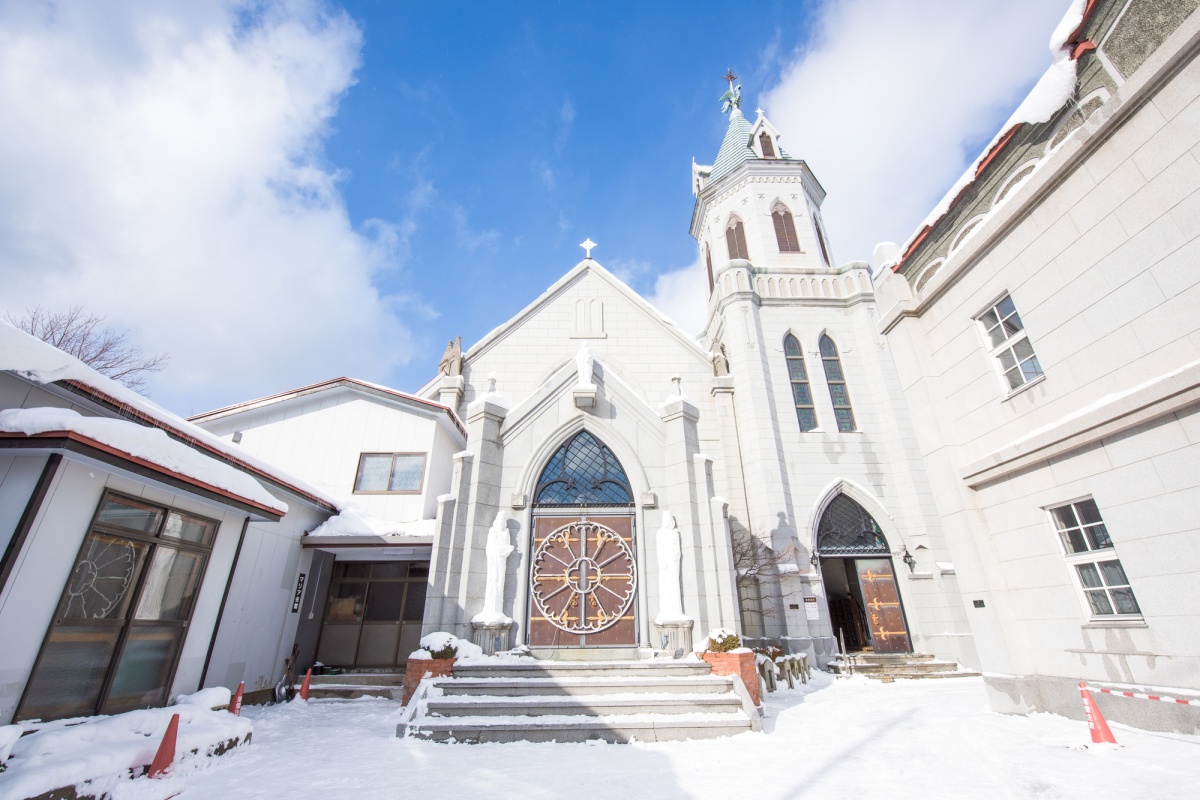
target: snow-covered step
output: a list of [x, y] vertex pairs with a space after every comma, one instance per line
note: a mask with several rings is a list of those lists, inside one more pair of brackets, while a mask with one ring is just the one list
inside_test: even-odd
[[961, 666], [954, 662], [937, 660], [933, 655], [915, 653], [911, 654], [872, 654], [867, 653], [849, 655], [846, 659], [829, 662], [830, 669], [837, 674], [854, 674], [883, 680], [960, 677], [975, 677], [978, 673], [962, 671]]
[[738, 678], [713, 676], [706, 663], [693, 661], [599, 662], [559, 662], [535, 661], [485, 665], [471, 664], [455, 667], [452, 678], [425, 679], [408, 706], [406, 722], [398, 726], [397, 734], [445, 742], [579, 742], [595, 740], [617, 743], [633, 741], [669, 741], [715, 738], [761, 729], [760, 715]]
[[741, 700], [732, 693], [685, 694], [667, 693], [638, 695], [601, 695], [565, 697], [446, 697], [427, 700], [426, 714], [435, 717], [496, 716], [609, 716], [635, 714], [664, 714], [668, 715], [722, 713], [737, 715], [741, 712]]
[[315, 699], [353, 699], [361, 697], [379, 697], [401, 699], [403, 694], [403, 684], [399, 683], [393, 685], [352, 683], [348, 684], [320, 683], [310, 685], [309, 697]]
[[532, 661], [502, 664], [493, 666], [455, 665], [454, 677], [470, 678], [474, 677], [511, 678], [568, 678], [621, 676], [692, 677], [710, 675], [710, 668], [702, 661], [658, 661], [652, 660], [628, 662], [591, 662], [587, 661], [569, 662]]
[[335, 675], [313, 675], [310, 684], [311, 686], [328, 684], [337, 685], [399, 685], [403, 683], [404, 672], [400, 671], [383, 671], [379, 672], [354, 672]]
[[637, 692], [656, 694], [670, 693], [681, 694], [712, 693], [732, 693], [732, 678], [707, 675], [682, 678], [632, 677], [612, 676], [605, 678], [459, 678], [440, 684], [443, 695], [482, 695], [502, 697], [622, 694]]
[[526, 741], [537, 742], [574, 742], [603, 741], [611, 743], [678, 741], [727, 737], [752, 730], [751, 720], [744, 715], [715, 714], [711, 715], [653, 715], [618, 717], [598, 721], [594, 718], [568, 717], [550, 717], [500, 718], [499, 722], [484, 718], [428, 719], [409, 735], [440, 742], [493, 743]]

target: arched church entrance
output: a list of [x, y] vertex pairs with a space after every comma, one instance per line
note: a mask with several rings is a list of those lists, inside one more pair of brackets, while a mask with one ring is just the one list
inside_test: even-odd
[[578, 432], [550, 457], [539, 478], [534, 492], [530, 578], [529, 643], [531, 647], [627, 647], [637, 645], [636, 602], [637, 580], [633, 494], [625, 471], [612, 451], [588, 431]]
[[840, 493], [827, 506], [818, 524], [817, 550], [834, 632], [844, 641], [847, 652], [870, 651], [881, 653], [911, 653], [911, 646], [890, 552], [885, 536], [876, 521], [862, 506], [846, 495]]

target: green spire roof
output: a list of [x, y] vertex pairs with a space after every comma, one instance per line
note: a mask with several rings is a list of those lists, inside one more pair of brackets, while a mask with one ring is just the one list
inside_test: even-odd
[[750, 146], [750, 136], [753, 126], [740, 111], [735, 109], [731, 115], [729, 125], [722, 144], [709, 176], [710, 181], [718, 179], [743, 162], [756, 159], [757, 155]]

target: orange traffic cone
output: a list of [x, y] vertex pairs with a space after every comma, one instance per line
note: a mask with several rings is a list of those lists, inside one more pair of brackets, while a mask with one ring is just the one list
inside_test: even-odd
[[1091, 737], [1093, 743], [1106, 743], [1117, 744], [1115, 739], [1093, 697], [1087, 688], [1086, 683], [1081, 681], [1079, 685], [1085, 708], [1085, 713], [1089, 726]]
[[312, 670], [311, 668], [307, 670], [300, 689], [299, 692], [300, 699], [307, 701], [309, 697], [310, 686]]
[[179, 723], [179, 714], [174, 714], [169, 723], [147, 774], [151, 778], [155, 778], [165, 773], [172, 763], [174, 759], [176, 751], [177, 735]]
[[229, 712], [240, 717], [240, 713], [242, 706], [244, 687], [244, 682], [240, 682], [238, 687], [231, 700], [228, 707]]

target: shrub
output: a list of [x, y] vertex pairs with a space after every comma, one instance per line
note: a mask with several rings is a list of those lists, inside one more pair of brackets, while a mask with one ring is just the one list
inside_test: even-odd
[[732, 651], [741, 647], [742, 643], [740, 637], [735, 633], [727, 629], [717, 629], [709, 633], [707, 651], [717, 653], [724, 653]]
[[766, 657], [772, 661], [783, 656], [785, 654], [782, 648], [775, 646], [764, 646], [760, 647], [754, 648], [754, 652]]

